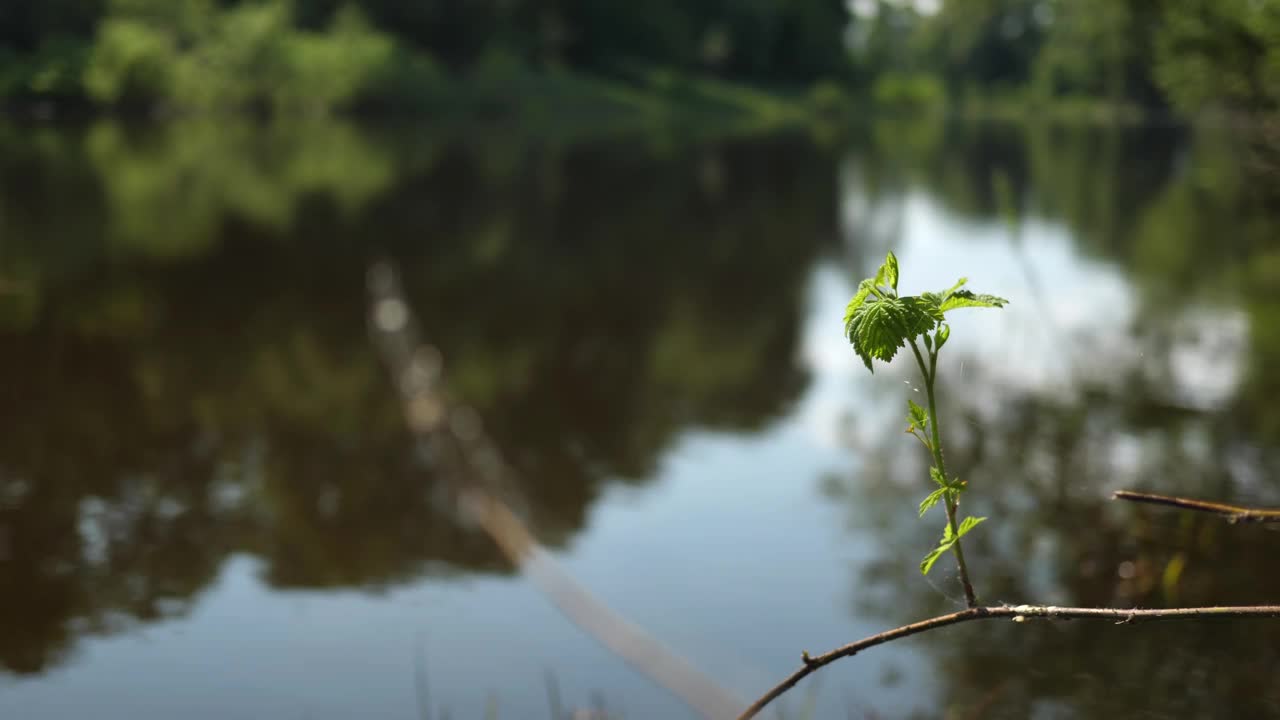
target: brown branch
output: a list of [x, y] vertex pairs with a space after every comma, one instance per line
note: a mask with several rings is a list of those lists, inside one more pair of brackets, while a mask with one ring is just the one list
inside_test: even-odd
[[1280, 510], [1275, 510], [1249, 507], [1170, 496], [1124, 490], [1118, 490], [1113, 493], [1113, 499], [1175, 507], [1181, 509], [1203, 512], [1219, 515], [1231, 523], [1246, 522], [1271, 523], [1280, 522]]
[[1069, 619], [1095, 619], [1110, 620], [1120, 624], [1142, 621], [1228, 617], [1280, 617], [1280, 605], [1254, 606], [1234, 606], [1158, 609], [1079, 608], [1047, 606], [1020, 605], [1016, 606], [976, 607], [914, 623], [868, 637], [818, 656], [809, 656], [807, 652], [801, 654], [804, 665], [760, 698], [739, 716], [739, 720], [753, 718], [766, 706], [816, 670], [839, 659], [852, 656], [871, 647], [942, 627], [971, 621], [995, 618], [1010, 618], [1017, 623], [1029, 618]]

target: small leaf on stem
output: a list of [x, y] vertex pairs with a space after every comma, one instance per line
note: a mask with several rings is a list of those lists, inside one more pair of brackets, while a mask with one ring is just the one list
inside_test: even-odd
[[920, 569], [923, 575], [927, 575], [930, 570], [937, 560], [951, 548], [955, 541], [944, 541], [926, 555], [922, 560], [920, 564]]
[[928, 427], [928, 416], [926, 411], [920, 406], [912, 400], [908, 398], [909, 410], [909, 415], [908, 419], [910, 423], [923, 430]]
[[922, 517], [926, 512], [940, 501], [947, 492], [948, 488], [942, 487], [930, 493], [919, 505], [919, 516]]
[[957, 538], [962, 537], [979, 524], [987, 519], [986, 517], [976, 517], [968, 516], [963, 519], [959, 526], [958, 531]]
[[935, 466], [930, 466], [930, 477], [939, 487], [946, 488], [948, 487], [948, 482], [939, 469]]

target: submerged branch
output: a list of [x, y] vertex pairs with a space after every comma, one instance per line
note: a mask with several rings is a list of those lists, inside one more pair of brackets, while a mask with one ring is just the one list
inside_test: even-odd
[[1204, 512], [1222, 516], [1230, 523], [1244, 522], [1280, 523], [1280, 509], [1263, 509], [1163, 495], [1122, 490], [1113, 492], [1113, 499], [1168, 506], [1194, 511]]
[[[478, 524], [513, 566], [526, 575], [566, 617], [631, 666], [707, 718], [730, 718], [740, 710], [742, 703], [684, 659], [620, 615], [575, 580], [542, 545], [518, 513], [519, 497], [511, 486], [511, 471], [475, 414], [446, 393], [443, 382], [442, 359], [436, 349], [419, 339], [415, 321], [393, 266], [380, 262], [369, 269], [371, 300], [370, 325], [373, 339], [398, 388], [406, 422], [421, 456], [434, 458], [440, 478], [455, 495], [456, 508], [464, 520]], [[460, 433], [460, 424], [469, 430]]]
[[745, 720], [754, 717], [766, 706], [816, 670], [839, 659], [852, 656], [869, 648], [930, 630], [971, 621], [995, 618], [1009, 618], [1018, 623], [1028, 618], [1070, 619], [1093, 619], [1108, 620], [1121, 624], [1143, 621], [1186, 619], [1257, 617], [1280, 617], [1280, 605], [1203, 607], [1195, 608], [1149, 609], [1087, 608], [1023, 605], [1013, 606], [976, 607], [910, 624], [868, 637], [818, 656], [809, 656], [807, 652], [802, 654], [804, 665], [752, 704], [738, 719]]

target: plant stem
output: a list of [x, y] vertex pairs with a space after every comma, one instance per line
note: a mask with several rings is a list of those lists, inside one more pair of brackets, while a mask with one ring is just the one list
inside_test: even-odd
[[971, 621], [998, 618], [1009, 618], [1018, 623], [1031, 618], [1062, 619], [1089, 619], [1108, 620], [1119, 626], [1142, 621], [1221, 618], [1280, 618], [1280, 605], [1260, 606], [1229, 606], [1159, 609], [1088, 608], [1031, 605], [975, 607], [922, 621], [877, 634], [817, 656], [802, 655], [805, 664], [760, 698], [739, 716], [739, 720], [747, 720], [757, 715], [767, 705], [816, 670], [841, 658], [850, 657], [868, 648], [934, 629]]
[[[939, 422], [936, 404], [934, 385], [936, 374], [937, 350], [930, 349], [930, 361], [927, 368], [914, 338], [910, 344], [926, 384], [930, 427], [932, 439], [932, 452], [935, 465], [945, 480], [949, 481], [944, 462], [940, 437]], [[969, 576], [963, 551], [956, 517], [959, 503], [951, 498], [951, 493], [947, 493], [944, 500], [950, 532], [955, 539], [952, 550], [956, 558], [967, 605], [971, 608], [977, 607], [977, 599]]]

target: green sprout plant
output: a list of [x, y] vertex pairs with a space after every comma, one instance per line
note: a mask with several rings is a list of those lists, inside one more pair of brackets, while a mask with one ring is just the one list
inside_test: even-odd
[[[903, 347], [910, 347], [927, 389], [928, 409], [908, 399], [907, 431], [927, 449], [932, 463], [928, 474], [937, 487], [918, 505], [921, 518], [936, 504], [943, 503], [947, 518], [940, 542], [919, 564], [925, 575], [948, 549], [955, 555], [968, 608], [908, 624], [848, 643], [820, 655], [801, 652], [802, 665], [759, 698], [738, 716], [738, 720], [750, 720], [807, 676], [839, 659], [853, 657], [873, 647], [954, 624], [1004, 618], [1020, 624], [1031, 618], [1103, 620], [1117, 627], [1141, 621], [1207, 618], [1280, 618], [1280, 605], [1226, 606], [1151, 609], [1127, 608], [1069, 607], [1030, 604], [978, 606], [960, 540], [986, 518], [970, 516], [958, 521], [960, 499], [969, 484], [947, 473], [941, 435], [936, 392], [939, 354], [952, 333], [945, 314], [956, 309], [974, 307], [1003, 307], [1008, 301], [992, 295], [977, 294], [963, 287], [968, 279], [962, 278], [946, 290], [905, 297], [898, 294], [899, 263], [891, 251], [873, 278], [862, 280], [844, 315], [844, 333], [869, 370], [874, 373], [873, 360], [891, 361]], [[1123, 490], [1114, 492], [1113, 498], [1215, 514], [1231, 522], [1280, 523], [1280, 509], [1263, 509], [1148, 493]]]
[[[1019, 623], [1032, 619], [1097, 619], [1118, 627], [1141, 621], [1208, 618], [1280, 618], [1280, 605], [1222, 606], [1159, 609], [1076, 607], [1025, 604], [978, 607], [964, 561], [960, 539], [984, 519], [968, 517], [957, 524], [959, 500], [967, 484], [946, 474], [935, 392], [939, 353], [951, 334], [945, 313], [963, 307], [1003, 307], [1005, 299], [970, 292], [963, 278], [944, 292], [903, 297], [898, 295], [898, 259], [890, 252], [874, 278], [864, 280], [845, 311], [844, 330], [858, 355], [873, 373], [873, 360], [890, 361], [901, 348], [910, 345], [928, 390], [928, 410], [909, 401], [908, 432], [923, 444], [931, 456], [930, 476], [937, 487], [920, 505], [921, 516], [941, 501], [948, 512], [942, 540], [920, 565], [925, 574], [948, 549], [955, 553], [969, 607], [915, 622], [850, 642], [820, 655], [801, 654], [802, 665], [737, 715], [738, 720], [749, 720], [807, 676], [840, 659], [852, 657], [872, 647], [959, 623], [1004, 618]], [[470, 484], [458, 489], [469, 496], [479, 524], [508, 555], [512, 563], [530, 576], [568, 616], [607, 647], [707, 718], [732, 718], [741, 704], [728, 692], [601, 603], [553, 563], [524, 563], [541, 545], [497, 493], [490, 493], [484, 482], [467, 473]], [[414, 376], [413, 365], [431, 354], [418, 342], [412, 312], [403, 297], [394, 267], [381, 262], [370, 269], [371, 318], [379, 350], [394, 379]], [[1280, 509], [1263, 509], [1120, 489], [1113, 498], [1214, 514], [1230, 522], [1280, 523]], [[397, 383], [408, 426], [419, 444], [431, 443], [435, 433], [453, 431], [413, 411], [423, 398], [437, 402], [443, 389], [437, 383]], [[513, 540], [496, 527], [510, 529], [518, 539]]]
[[862, 281], [844, 313], [844, 333], [870, 372], [874, 373], [873, 360], [888, 362], [904, 347], [910, 347], [924, 381], [927, 393], [927, 410], [908, 398], [907, 432], [921, 442], [931, 458], [930, 478], [937, 487], [918, 505], [921, 518], [940, 501], [944, 505], [947, 519], [940, 542], [920, 562], [920, 571], [925, 575], [949, 549], [955, 556], [968, 607], [977, 607], [977, 602], [966, 564], [961, 539], [987, 518], [967, 516], [958, 521], [959, 501], [968, 483], [947, 473], [943, 449], [935, 388], [937, 379], [939, 353], [950, 337], [951, 327], [946, 321], [946, 313], [961, 308], [1001, 308], [1008, 301], [995, 295], [977, 294], [964, 288], [968, 278], [962, 278], [942, 292], [925, 292], [917, 296], [898, 295], [899, 265], [896, 256], [890, 251], [875, 276]]

